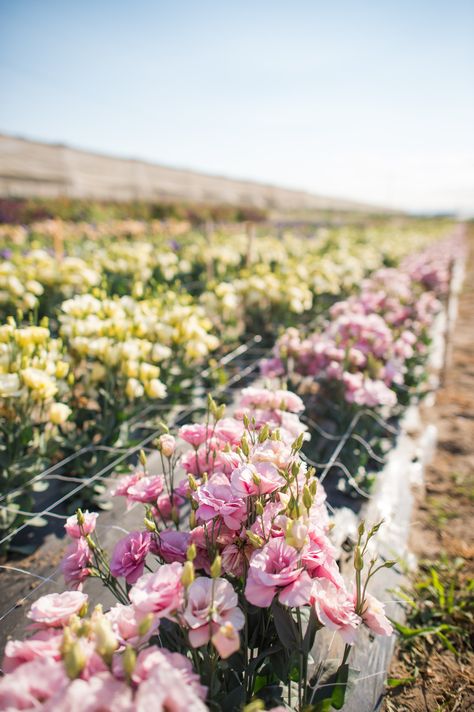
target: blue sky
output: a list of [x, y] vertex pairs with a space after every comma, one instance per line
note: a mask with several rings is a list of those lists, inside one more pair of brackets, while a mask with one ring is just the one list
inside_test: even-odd
[[133, 0], [0, 0], [0, 131], [173, 165], [307, 189], [320, 193], [416, 210], [458, 210], [474, 213], [474, 3], [470, 0], [390, 0], [322, 2], [318, 0], [232, 0]]

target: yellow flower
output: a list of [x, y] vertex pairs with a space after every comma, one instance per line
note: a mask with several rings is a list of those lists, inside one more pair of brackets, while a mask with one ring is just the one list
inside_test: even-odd
[[49, 409], [49, 418], [52, 423], [56, 425], [60, 425], [64, 423], [68, 418], [72, 411], [66, 404], [60, 403], [53, 403]]

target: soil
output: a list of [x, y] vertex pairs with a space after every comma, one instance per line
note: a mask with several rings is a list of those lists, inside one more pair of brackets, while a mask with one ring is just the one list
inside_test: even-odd
[[[432, 463], [426, 470], [424, 492], [417, 493], [410, 534], [411, 551], [421, 560], [437, 561], [444, 553], [451, 561], [459, 557], [464, 559], [463, 575], [466, 581], [474, 576], [474, 529], [472, 522], [474, 495], [474, 247], [474, 225], [468, 230], [469, 254], [463, 290], [460, 296], [457, 321], [449, 343], [447, 363], [435, 406], [424, 410], [424, 420], [435, 423], [438, 429], [438, 447]], [[441, 647], [426, 644], [426, 659], [421, 661], [418, 676], [413, 684], [394, 689], [385, 701], [384, 712], [464, 712], [474, 709], [474, 686], [473, 682], [474, 654], [466, 649], [458, 651], [458, 656]], [[393, 660], [389, 676], [403, 679], [414, 674], [399, 647]]]

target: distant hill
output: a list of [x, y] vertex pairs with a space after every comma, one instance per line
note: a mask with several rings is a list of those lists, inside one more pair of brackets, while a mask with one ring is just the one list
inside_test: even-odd
[[23, 198], [38, 197], [49, 198], [63, 196], [88, 199], [126, 201], [136, 200], [147, 201], [172, 201], [179, 200], [198, 203], [221, 204], [256, 207], [275, 213], [299, 213], [309, 211], [375, 212], [379, 213], [390, 212], [382, 208], [349, 201], [314, 195], [309, 193], [260, 183], [172, 168], [139, 160], [120, 158], [92, 153], [57, 144], [48, 144], [0, 134], [0, 197], [16, 197]]

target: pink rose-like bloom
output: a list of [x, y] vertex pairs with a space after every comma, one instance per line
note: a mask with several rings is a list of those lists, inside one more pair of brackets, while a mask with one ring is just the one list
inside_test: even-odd
[[78, 613], [87, 605], [88, 599], [87, 595], [79, 591], [66, 591], [62, 593], [54, 593], [43, 596], [33, 603], [27, 616], [37, 624], [47, 627], [60, 627], [67, 624], [71, 616]]
[[146, 556], [150, 550], [151, 542], [151, 533], [147, 531], [143, 532], [136, 531], [129, 534], [118, 542], [114, 549], [110, 565], [110, 571], [114, 577], [124, 576], [127, 582], [132, 584], [136, 582], [143, 572]]
[[132, 674], [132, 679], [135, 684], [139, 684], [149, 678], [150, 674], [158, 667], [165, 670], [171, 670], [180, 674], [181, 678], [181, 684], [189, 688], [198, 699], [203, 700], [206, 698], [207, 688], [201, 684], [199, 675], [195, 673], [190, 660], [180, 653], [171, 652], [165, 648], [159, 648], [155, 646], [151, 646], [139, 652], [134, 670]]
[[215, 429], [215, 436], [220, 440], [226, 443], [230, 443], [232, 445], [236, 445], [240, 443], [244, 432], [244, 427], [242, 423], [234, 418], [225, 418], [217, 422]]
[[368, 628], [378, 635], [390, 636], [393, 632], [393, 628], [385, 613], [385, 606], [373, 596], [367, 593], [365, 595], [365, 601], [361, 616], [363, 621]]
[[275, 491], [285, 484], [285, 481], [278, 472], [277, 468], [272, 463], [266, 462], [262, 462], [254, 465], [249, 463], [238, 468], [232, 473], [231, 480], [231, 487], [235, 496], [245, 498], [254, 495], [267, 494]]
[[204, 522], [210, 521], [216, 517], [220, 516], [228, 528], [232, 530], [236, 530], [240, 529], [246, 514], [246, 507], [245, 503], [242, 499], [235, 496], [229, 483], [225, 475], [214, 475], [207, 483], [199, 487], [193, 495], [199, 506], [196, 512], [197, 518]]
[[261, 549], [254, 552], [251, 558], [245, 592], [245, 596], [250, 603], [260, 607], [268, 607], [276, 594], [283, 605], [292, 606], [300, 606], [309, 602], [312, 586], [312, 582], [308, 574], [301, 566], [299, 562], [299, 553], [292, 547], [285, 542], [283, 538], [273, 539]]
[[187, 593], [188, 598], [186, 608], [183, 615], [184, 620], [189, 627], [189, 641], [193, 647], [199, 647], [208, 643], [212, 635], [217, 632], [223, 624], [230, 622], [236, 630], [240, 630], [245, 624], [245, 617], [238, 605], [237, 593], [229, 582], [221, 578], [213, 579], [205, 577], [199, 577], [190, 586]]
[[98, 514], [85, 511], [83, 514], [83, 524], [79, 526], [76, 514], [67, 518], [65, 525], [65, 529], [68, 535], [73, 538], [78, 538], [89, 535], [95, 530]]
[[45, 709], [42, 704], [47, 702], [54, 694], [66, 688], [69, 682], [62, 661], [46, 657], [26, 662], [15, 669], [13, 673], [4, 676], [0, 681], [0, 709], [11, 711], [33, 709]]
[[354, 600], [343, 587], [337, 587], [327, 579], [318, 579], [314, 581], [312, 593], [312, 598], [317, 616], [320, 622], [331, 630], [335, 630], [339, 632], [344, 642], [348, 644], [353, 644], [355, 640], [360, 620], [355, 611]]
[[183, 599], [183, 588], [181, 580], [183, 568], [181, 563], [174, 562], [170, 564], [163, 564], [155, 573], [145, 574], [140, 578], [130, 591], [129, 597], [136, 609], [141, 613], [155, 613], [160, 617], [170, 617], [173, 611], [180, 609]]
[[175, 439], [172, 435], [165, 433], [158, 438], [159, 448], [161, 452], [165, 457], [170, 458], [173, 454], [175, 450], [176, 443]]
[[70, 585], [75, 589], [80, 589], [84, 580], [88, 577], [90, 573], [88, 568], [92, 560], [92, 554], [84, 538], [74, 540], [68, 548], [60, 566], [66, 584]]
[[130, 502], [155, 503], [158, 497], [162, 493], [164, 486], [164, 481], [162, 475], [155, 475], [153, 476], [145, 476], [140, 478], [134, 483], [127, 488], [127, 498]]
[[232, 575], [236, 577], [242, 577], [245, 571], [245, 564], [246, 558], [243, 549], [234, 544], [229, 544], [221, 551], [222, 567], [223, 571], [228, 575]]
[[152, 668], [146, 679], [139, 686], [134, 701], [133, 708], [134, 712], [169, 712], [208, 712], [208, 708], [196, 693], [194, 687], [186, 683], [185, 677], [180, 669], [171, 664], [166, 665], [162, 661]]
[[154, 634], [159, 624], [159, 620], [154, 621], [144, 635], [139, 633], [140, 622], [143, 618], [136, 610], [133, 605], [125, 605], [118, 603], [109, 610], [105, 615], [111, 625], [114, 634], [121, 645], [129, 644], [133, 646], [137, 646], [148, 641], [150, 637]]
[[206, 441], [208, 434], [208, 430], [205, 424], [189, 424], [182, 426], [179, 430], [179, 437], [194, 447], [197, 447]]
[[48, 703], [42, 709], [46, 712], [74, 712], [78, 710], [88, 710], [92, 712], [132, 712], [132, 692], [129, 686], [123, 682], [118, 680], [106, 670], [85, 680], [79, 678], [74, 680], [66, 687], [50, 698]]
[[2, 666], [5, 673], [11, 673], [18, 667], [23, 664], [39, 658], [50, 658], [58, 661], [61, 657], [60, 647], [63, 639], [63, 631], [56, 630], [51, 628], [38, 631], [35, 635], [26, 640], [11, 640], [6, 643]]
[[135, 484], [143, 475], [142, 471], [137, 470], [129, 475], [127, 475], [119, 479], [115, 486], [111, 489], [111, 494], [115, 496], [127, 496], [129, 487]]
[[225, 659], [240, 649], [240, 638], [239, 634], [231, 622], [227, 620], [214, 634], [211, 639], [214, 646], [218, 652], [221, 658]]
[[167, 564], [176, 561], [183, 563], [186, 559], [187, 550], [190, 540], [190, 533], [173, 530], [168, 530], [160, 533], [153, 539], [152, 546], [153, 553], [159, 555]]

